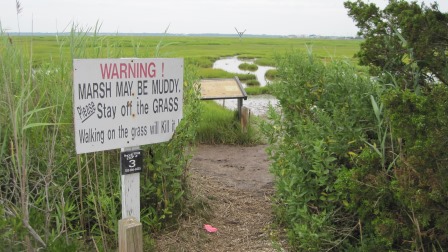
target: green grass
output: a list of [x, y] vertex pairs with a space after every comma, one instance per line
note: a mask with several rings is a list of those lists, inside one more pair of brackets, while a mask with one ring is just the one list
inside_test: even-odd
[[[312, 47], [313, 54], [318, 58], [324, 61], [331, 59], [350, 59], [354, 61], [353, 56], [359, 49], [361, 40], [300, 39], [280, 38], [246, 38], [241, 41], [236, 37], [191, 37], [169, 36], [106, 36], [97, 34], [93, 36], [84, 36], [82, 50], [94, 52], [96, 58], [128, 57], [181, 57], [185, 59], [186, 65], [197, 65], [199, 78], [232, 78], [236, 75], [219, 69], [212, 69], [213, 62], [222, 57], [237, 56], [241, 59], [248, 59], [255, 60], [255, 65], [274, 66], [276, 57], [294, 49], [304, 51]], [[30, 47], [32, 44], [33, 60], [33, 65], [38, 67], [49, 62], [56, 62], [61, 58], [70, 58], [75, 41], [71, 41], [64, 35], [58, 36], [20, 36], [12, 37], [12, 42], [27, 51], [31, 51]], [[268, 87], [256, 87], [256, 77], [252, 74], [238, 74], [239, 79], [251, 86], [245, 89], [250, 94], [265, 94], [270, 92]], [[276, 70], [267, 71], [266, 77], [270, 80], [275, 79]], [[88, 57], [78, 53], [77, 58]], [[215, 140], [219, 142], [223, 140]]]
[[[209, 71], [212, 67], [214, 61], [221, 57], [236, 56], [241, 59], [255, 59], [255, 64], [266, 66], [275, 66], [275, 56], [296, 49], [306, 51], [307, 47], [312, 49], [315, 56], [325, 61], [332, 59], [350, 59], [354, 61], [353, 56], [359, 49], [361, 40], [348, 40], [310, 39], [302, 38], [298, 39], [284, 38], [246, 38], [240, 41], [237, 37], [208, 37], [152, 36], [100, 36], [85, 37], [91, 41], [86, 43], [86, 49], [99, 48], [96, 56], [105, 58], [117, 55], [124, 57], [163, 57], [183, 57], [187, 63], [192, 63], [199, 67], [202, 78], [226, 78], [228, 73]], [[62, 40], [64, 36], [20, 36], [12, 37], [13, 43], [18, 44], [29, 50], [32, 40], [34, 65], [39, 65], [45, 62], [57, 60], [61, 57], [70, 55], [70, 43], [61, 44], [57, 42]], [[161, 40], [163, 47], [156, 48]]]
[[260, 86], [260, 84], [258, 80], [248, 80], [247, 82], [246, 80], [246, 85], [251, 87], [254, 86]]
[[[73, 113], [73, 58], [116, 58], [129, 57], [124, 48], [133, 50], [132, 57], [148, 57], [147, 51], [151, 51], [153, 55], [159, 55], [160, 49], [138, 47], [134, 41], [109, 41], [106, 37], [90, 36], [81, 31], [73, 31], [72, 36], [56, 37], [11, 37], [0, 30], [0, 217], [0, 243], [3, 251], [35, 251], [45, 248], [45, 251], [90, 251], [94, 246], [99, 251], [116, 251], [117, 241], [117, 222], [120, 211], [120, 180], [118, 150], [76, 155], [74, 146]], [[168, 143], [141, 146], [146, 156], [151, 156], [151, 162], [145, 161], [140, 189], [141, 195], [145, 200], [141, 202], [141, 221], [144, 225], [145, 239], [152, 239], [148, 233], [157, 231], [176, 220], [187, 196], [185, 182], [190, 145], [194, 140], [200, 112], [200, 103], [195, 83], [197, 82], [196, 68], [187, 63], [184, 67], [184, 84], [183, 119], [180, 123], [173, 138]]]
[[253, 74], [237, 74], [237, 75], [240, 80], [241, 81], [245, 82], [253, 80], [256, 80], [256, 76]]
[[239, 65], [239, 69], [242, 70], [254, 71], [258, 70], [258, 66], [255, 64], [245, 63], [243, 63]]
[[256, 59], [254, 63], [260, 66], [274, 66], [275, 64], [275, 60], [270, 58], [260, 58]]
[[225, 71], [221, 69], [204, 68], [200, 68], [198, 72], [199, 77], [202, 78], [232, 78], [236, 75]]
[[218, 144], [232, 144], [247, 145], [261, 143], [260, 134], [258, 133], [258, 125], [256, 116], [251, 116], [250, 122], [250, 126], [247, 133], [243, 133], [238, 119], [237, 118], [237, 112], [229, 110], [212, 101], [203, 101], [197, 136], [197, 141], [201, 143]]
[[232, 78], [236, 76], [242, 81], [247, 81], [256, 80], [256, 76], [253, 74], [236, 74], [227, 72], [221, 69], [203, 68], [199, 68], [198, 73], [199, 77], [202, 78]]
[[256, 95], [267, 94], [271, 94], [271, 90], [270, 86], [262, 86], [264, 87], [258, 86], [252, 86], [250, 87], [246, 87], [245, 90], [248, 96], [249, 95]]
[[267, 71], [265, 75], [265, 76], [268, 80], [272, 81], [276, 79], [278, 75], [278, 71], [275, 69], [271, 69]]
[[[59, 251], [60, 241], [64, 245], [93, 242], [103, 251], [115, 250], [116, 243], [116, 222], [119, 211], [119, 180], [117, 151], [110, 151], [93, 154], [77, 155], [74, 150], [73, 112], [71, 90], [73, 85], [72, 70], [72, 58], [124, 58], [181, 57], [185, 59], [184, 119], [174, 138], [168, 143], [147, 146], [143, 148], [150, 160], [142, 174], [141, 194], [143, 199], [141, 220], [147, 232], [159, 230], [179, 215], [184, 195], [184, 169], [189, 158], [184, 148], [192, 141], [199, 126], [196, 141], [211, 143], [250, 144], [261, 142], [257, 117], [252, 116], [248, 133], [243, 133], [235, 112], [227, 110], [213, 102], [199, 102], [193, 85], [197, 75], [203, 78], [225, 78], [235, 76], [221, 70], [212, 69], [213, 62], [220, 57], [231, 56], [254, 59], [261, 65], [274, 65], [276, 57], [294, 49], [306, 50], [312, 43], [314, 54], [325, 60], [331, 58], [351, 58], [359, 48], [360, 41], [350, 40], [323, 40], [272, 38], [246, 38], [241, 41], [237, 38], [183, 37], [99, 36], [95, 29], [92, 34], [74, 27], [71, 35], [47, 36], [14, 36], [10, 37], [2, 33], [0, 44], [0, 152], [0, 217], [0, 231], [0, 243], [5, 249], [34, 250], [43, 243]], [[31, 242], [32, 238], [23, 223], [28, 225], [43, 242]], [[238, 75], [241, 81], [247, 82], [256, 78], [253, 74]], [[253, 92], [265, 92], [268, 88], [247, 88]]]

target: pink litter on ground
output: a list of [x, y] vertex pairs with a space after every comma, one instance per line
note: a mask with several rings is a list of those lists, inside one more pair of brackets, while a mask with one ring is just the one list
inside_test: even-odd
[[210, 225], [206, 224], [204, 224], [204, 228], [207, 232], [212, 233], [214, 233], [218, 231], [218, 229]]

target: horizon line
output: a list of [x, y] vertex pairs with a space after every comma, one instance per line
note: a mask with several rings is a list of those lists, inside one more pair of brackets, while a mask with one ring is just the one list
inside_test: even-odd
[[[140, 32], [87, 32], [86, 34], [111, 35], [129, 35], [152, 36], [211, 36], [234, 37], [239, 38], [238, 34], [228, 33], [162, 33]], [[290, 34], [286, 35], [274, 34], [244, 34], [245, 37], [285, 37], [308, 38], [359, 38], [359, 36], [341, 35], [331, 35], [309, 34]], [[10, 32], [4, 31], [2, 32], [11, 35], [27, 36], [32, 35], [40, 35], [44, 34], [51, 35], [68, 35], [72, 32]]]

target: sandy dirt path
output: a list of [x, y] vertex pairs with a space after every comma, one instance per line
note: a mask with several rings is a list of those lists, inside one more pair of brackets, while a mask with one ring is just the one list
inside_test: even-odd
[[[191, 209], [186, 218], [181, 219], [179, 227], [175, 230], [157, 237], [157, 251], [281, 251], [279, 243], [275, 241], [277, 236], [272, 224], [273, 216], [270, 197], [273, 192], [273, 177], [268, 170], [269, 162], [265, 150], [267, 146], [261, 145], [248, 147], [240, 146], [216, 145], [201, 145], [198, 146], [191, 164], [189, 182], [192, 198], [189, 203]], [[217, 233], [208, 233], [204, 228], [204, 224], [209, 224], [218, 229]]]

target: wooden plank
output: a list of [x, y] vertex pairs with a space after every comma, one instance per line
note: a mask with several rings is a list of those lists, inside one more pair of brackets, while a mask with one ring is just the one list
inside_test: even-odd
[[241, 121], [242, 117], [242, 112], [243, 102], [243, 98], [238, 98], [237, 101], [238, 116], [238, 120], [239, 118]]
[[124, 219], [119, 220], [119, 252], [143, 252], [142, 228], [142, 224], [133, 217], [129, 217]]
[[[140, 222], [140, 173], [129, 174], [121, 175], [121, 189], [122, 211], [122, 220], [119, 221], [119, 252], [143, 252], [142, 231], [142, 226]], [[136, 147], [122, 148], [122, 152], [130, 151], [140, 149], [137, 145]]]
[[247, 133], [250, 122], [250, 109], [244, 106], [241, 109], [241, 118], [240, 116], [242, 132]]
[[122, 219], [129, 217], [135, 217], [137, 221], [140, 221], [140, 173], [135, 173], [121, 176], [122, 186], [121, 199], [122, 197]]

